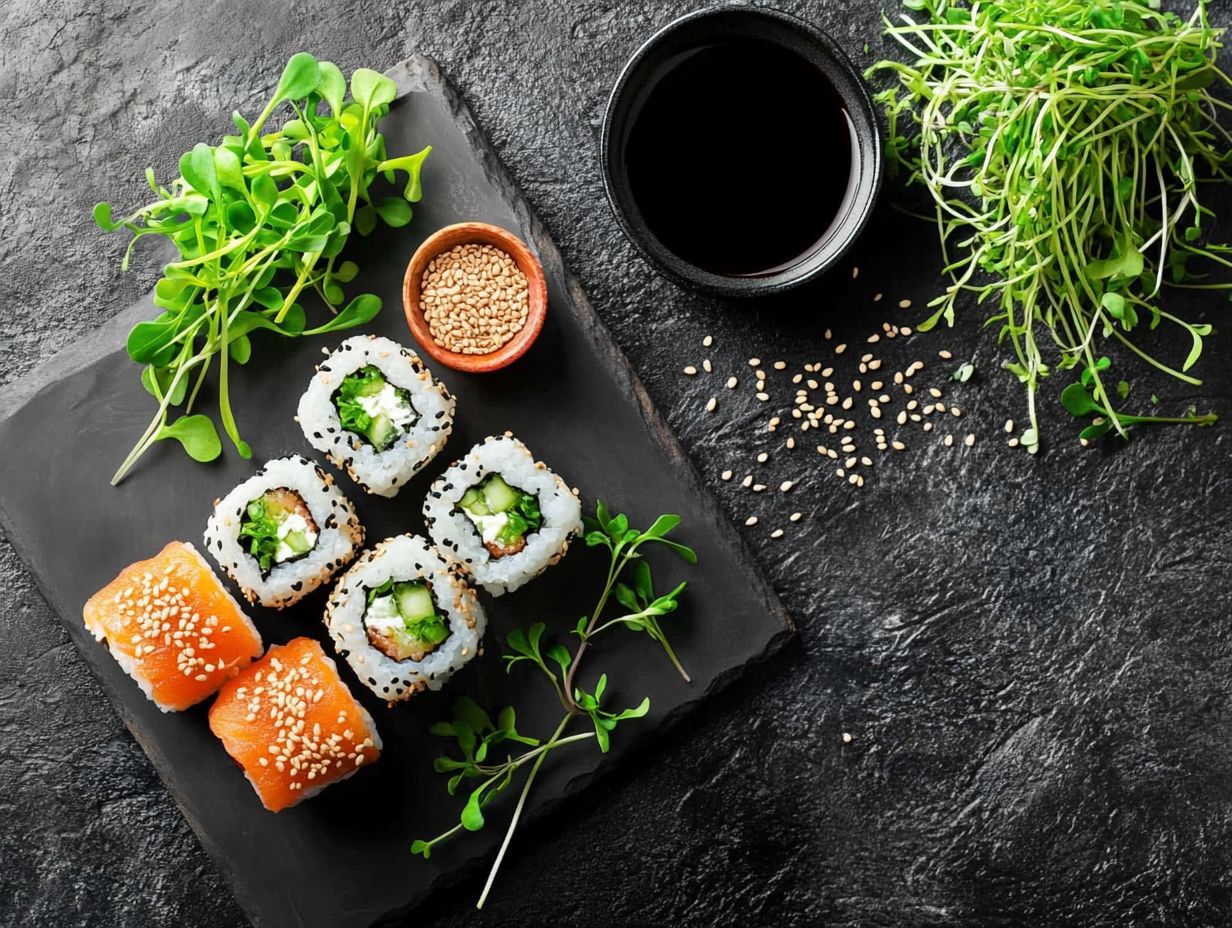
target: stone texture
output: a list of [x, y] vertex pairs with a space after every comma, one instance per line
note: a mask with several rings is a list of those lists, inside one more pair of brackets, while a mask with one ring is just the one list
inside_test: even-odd
[[[970, 450], [912, 431], [909, 451], [882, 461], [862, 428], [859, 447], [879, 460], [862, 491], [836, 480], [807, 432], [791, 453], [763, 426], [770, 407], [791, 405], [786, 375], [772, 372], [774, 404], [756, 402], [746, 357], [832, 364], [822, 329], [853, 345], [838, 367], [850, 379], [855, 352], [884, 319], [911, 324], [937, 284], [931, 231], [885, 208], [852, 257], [860, 278], [841, 270], [812, 290], [767, 305], [727, 304], [688, 294], [655, 277], [620, 236], [602, 195], [595, 142], [607, 92], [622, 61], [648, 33], [695, 3], [387, 3], [207, 4], [14, 1], [0, 10], [3, 151], [0, 156], [1, 381], [11, 381], [133, 300], [155, 280], [153, 262], [119, 273], [120, 240], [96, 233], [87, 217], [93, 201], [137, 202], [148, 163], [165, 176], [192, 142], [222, 133], [232, 107], [252, 110], [292, 50], [309, 49], [349, 67], [387, 67], [414, 50], [434, 56], [455, 81], [684, 444], [727, 507], [761, 557], [801, 631], [801, 649], [772, 679], [728, 692], [667, 744], [517, 840], [488, 910], [474, 913], [475, 880], [423, 912], [422, 924], [700, 925], [1223, 925], [1232, 917], [1232, 828], [1229, 604], [1232, 600], [1232, 494], [1227, 427], [1145, 433], [1126, 446], [1081, 450], [1052, 400], [1044, 403], [1049, 452], [1034, 460], [1006, 447], [1001, 423], [1022, 413], [1018, 391], [997, 369], [997, 350], [972, 315], [951, 331], [877, 346], [892, 370], [919, 358], [966, 412], [948, 431], [980, 437]], [[0, 925], [239, 926], [243, 921], [221, 881], [7, 545], [0, 548]], [[873, 4], [782, 2], [832, 31], [863, 65], [881, 54]], [[1204, 365], [1200, 404], [1227, 413], [1231, 377], [1217, 338]], [[937, 349], [976, 361], [975, 380], [950, 387]], [[1190, 397], [1176, 386], [1141, 377], [1134, 392], [1183, 407]], [[739, 190], [754, 196], [762, 154], [749, 147]], [[1218, 298], [1175, 302], [1219, 323], [1226, 304]], [[716, 368], [707, 383], [679, 373], [708, 355]], [[751, 472], [772, 489], [756, 495], [737, 484]], [[1212, 15], [1232, 18], [1232, 3], [1218, 0]], [[701, 411], [710, 394], [722, 401], [714, 416]]]

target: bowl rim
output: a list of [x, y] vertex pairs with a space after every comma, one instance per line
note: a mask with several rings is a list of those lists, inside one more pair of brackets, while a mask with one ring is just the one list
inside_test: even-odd
[[[688, 12], [661, 27], [639, 46], [622, 68], [607, 101], [600, 136], [600, 162], [605, 194], [620, 228], [642, 257], [669, 279], [686, 288], [713, 295], [745, 297], [777, 294], [806, 284], [832, 268], [862, 232], [872, 213], [883, 182], [884, 127], [866, 82], [844, 51], [827, 32], [801, 18], [774, 8], [727, 4]], [[732, 35], [739, 35], [738, 26], [756, 24], [781, 36], [791, 34], [808, 45], [821, 68], [845, 104], [853, 124], [853, 155], [858, 172], [855, 191], [844, 213], [832, 225], [821, 245], [807, 258], [776, 273], [759, 276], [725, 276], [708, 271], [679, 258], [659, 241], [639, 216], [621, 168], [623, 135], [636, 101], [642, 69], [653, 67], [653, 56], [681, 31], [710, 23], [731, 28]], [[768, 41], [788, 44], [772, 36]]]
[[[403, 278], [402, 294], [404, 314], [412, 334], [423, 351], [439, 363], [454, 370], [470, 373], [481, 373], [498, 370], [511, 364], [526, 353], [542, 331], [547, 311], [547, 286], [541, 263], [529, 245], [517, 235], [499, 226], [479, 221], [461, 221], [437, 229], [418, 246], [409, 260]], [[525, 324], [509, 341], [492, 352], [475, 355], [456, 352], [437, 344], [419, 306], [422, 277], [431, 260], [448, 250], [466, 244], [488, 244], [507, 252], [528, 280], [528, 312]]]

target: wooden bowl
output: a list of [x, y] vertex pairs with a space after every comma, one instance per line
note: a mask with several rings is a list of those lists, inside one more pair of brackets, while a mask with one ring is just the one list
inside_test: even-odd
[[[497, 226], [478, 222], [465, 222], [444, 227], [433, 234], [420, 245], [409, 262], [403, 281], [404, 312], [412, 333], [425, 353], [447, 367], [464, 372], [479, 373], [494, 371], [511, 364], [526, 352], [542, 330], [547, 308], [546, 282], [540, 262], [520, 238]], [[440, 254], [465, 244], [491, 245], [509, 254], [528, 281], [528, 314], [523, 328], [500, 348], [486, 354], [465, 354], [452, 351], [438, 344], [433, 338], [421, 307], [421, 285], [424, 273], [431, 261]]]

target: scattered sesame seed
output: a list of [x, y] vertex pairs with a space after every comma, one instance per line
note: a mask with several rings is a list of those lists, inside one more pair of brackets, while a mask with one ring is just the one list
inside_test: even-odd
[[847, 346], [844, 342], [835, 347], [834, 352], [837, 355], [842, 354], [846, 350]]
[[867, 338], [866, 342], [870, 344], [874, 344], [880, 341], [880, 334], [874, 333]]
[[733, 473], [731, 470], [724, 470], [721, 475], [721, 479], [724, 481], [729, 481], [732, 479]]
[[842, 735], [842, 739], [844, 743], [851, 743], [853, 739], [851, 733], [844, 732]]
[[911, 299], [903, 299], [898, 302], [899, 308], [906, 309], [911, 307], [912, 303]]
[[859, 274], [859, 266], [853, 266], [851, 271], [851, 275], [852, 279], [858, 278]]
[[777, 539], [783, 536], [784, 532], [781, 528], [773, 531], [770, 536], [773, 539]]
[[749, 366], [755, 368], [760, 366], [761, 362], [760, 358], [752, 357], [747, 362]]
[[848, 482], [853, 485], [857, 485], [860, 480], [859, 474], [851, 473], [848, 478]]
[[880, 292], [874, 294], [873, 299], [874, 302], [878, 302], [882, 300], [884, 296], [884, 294]]
[[780, 360], [774, 362], [773, 366], [775, 370], [782, 370], [786, 369], [787, 365], [785, 361]]
[[1011, 419], [1007, 419], [1004, 426], [1004, 431], [1007, 433], [1012, 433], [1014, 429], [1014, 421]]
[[896, 451], [902, 451], [906, 450], [907, 446], [901, 441], [896, 440], [891, 443], [891, 447]]
[[802, 517], [802, 513], [798, 511], [792, 513], [789, 517], [789, 521], [794, 522], [799, 521]]
[[742, 480], [741, 484], [745, 489], [751, 486], [753, 482], [753, 478], [752, 475], [746, 475], [746, 477]]
[[951, 351], [943, 349], [938, 352], [938, 357], [944, 360], [949, 360], [953, 357]]
[[969, 433], [964, 440], [967, 447], [970, 447], [974, 445], [976, 441], [976, 437], [974, 433]]
[[745, 522], [745, 527], [750, 527], [755, 526], [758, 522], [758, 517], [754, 516], [749, 516]]
[[763, 452], [758, 454], [756, 459], [758, 463], [765, 463], [768, 459], [768, 453]]
[[953, 445], [953, 434], [947, 434], [944, 439], [944, 446], [949, 447]]
[[781, 492], [785, 493], [791, 490], [794, 485], [792, 481], [788, 480], [781, 483], [779, 488]]
[[861, 464], [867, 467], [872, 466], [872, 460], [866, 456], [862, 456], [860, 460]]
[[795, 440], [793, 436], [788, 436], [785, 444], [787, 449], [794, 449], [795, 445]]
[[682, 370], [686, 375], [693, 376], [697, 375], [697, 368], [692, 365], [688, 365]]
[[803, 374], [796, 373], [792, 378], [792, 384], [799, 384], [803, 378]]
[[905, 337], [912, 335], [912, 329], [907, 326], [902, 326], [899, 330], [900, 334]]
[[1019, 443], [1019, 439], [1015, 437], [1011, 437], [1007, 443], [1010, 448], [1018, 447]]
[[708, 373], [712, 372], [712, 365], [710, 359], [704, 359], [702, 363], [703, 370]]
[[738, 380], [734, 375], [727, 380], [726, 385], [727, 389], [733, 389], [737, 387], [738, 383]]
[[703, 347], [711, 347], [713, 343], [713, 338], [711, 335], [707, 335], [703, 338], [702, 343]]
[[762, 484], [754, 484], [751, 488], [753, 492], [758, 493], [763, 492], [766, 488], [766, 486]]
[[717, 400], [715, 397], [711, 397], [708, 401], [705, 408], [707, 412], [714, 412], [717, 407]]
[[756, 392], [756, 397], [759, 401], [763, 402], [767, 402], [770, 398], [768, 394], [764, 392]]
[[929, 394], [936, 398], [939, 398], [943, 396], [943, 394], [941, 390], [935, 387], [931, 387], [929, 390]]

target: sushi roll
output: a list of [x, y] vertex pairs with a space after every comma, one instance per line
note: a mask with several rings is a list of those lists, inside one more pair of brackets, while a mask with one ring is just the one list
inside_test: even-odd
[[207, 698], [263, 652], [263, 643], [257, 630], [193, 545], [173, 540], [156, 557], [131, 564], [83, 606], [84, 626], [100, 641], [105, 641], [112, 655], [148, 697], [164, 712], [185, 710]]
[[354, 508], [324, 470], [301, 456], [295, 455], [270, 461], [216, 504], [205, 534], [206, 547], [220, 565], [240, 587], [248, 601], [279, 609], [293, 604], [326, 581], [350, 562], [363, 542], [364, 532]]
[[424, 518], [433, 541], [444, 555], [460, 565], [493, 597], [515, 590], [565, 556], [571, 537], [581, 531], [580, 502], [563, 480], [534, 458], [530, 451], [510, 433], [478, 443], [433, 483], [424, 505]]
[[444, 386], [436, 381], [415, 353], [388, 339], [374, 336], [355, 336], [344, 341], [318, 368], [298, 406], [297, 420], [308, 442], [371, 493], [391, 498], [443, 448], [452, 429], [455, 401]]
[[336, 665], [315, 640], [298, 637], [284, 646], [272, 646], [266, 655], [224, 686], [209, 712], [209, 727], [243, 771], [266, 809], [277, 813], [315, 795], [328, 786], [347, 778], [378, 759], [383, 745], [372, 718], [340, 679]]
[[424, 539], [409, 534], [388, 539], [360, 557], [334, 587], [324, 620], [335, 642], [338, 654], [347, 660], [359, 679], [378, 696], [392, 703], [407, 698], [424, 689], [436, 690], [477, 653], [487, 620], [474, 591], [466, 585], [461, 569], [445, 561]]

